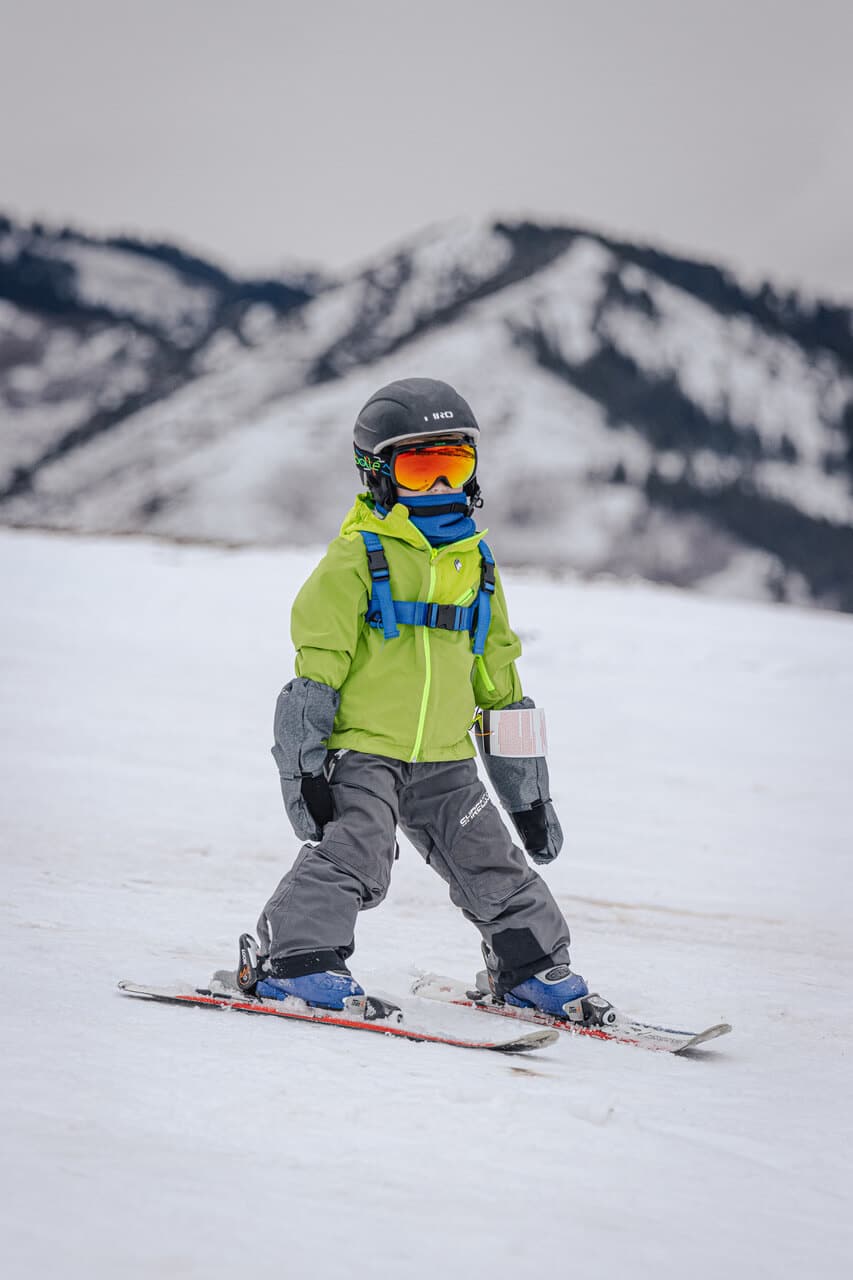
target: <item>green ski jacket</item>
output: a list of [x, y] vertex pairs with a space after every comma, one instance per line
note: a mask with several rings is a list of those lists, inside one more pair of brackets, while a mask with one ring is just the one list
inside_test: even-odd
[[340, 703], [328, 745], [331, 749], [346, 748], [406, 761], [439, 761], [465, 759], [476, 754], [470, 736], [476, 708], [499, 709], [523, 697], [515, 665], [522, 646], [509, 625], [504, 593], [497, 572], [488, 637], [483, 658], [474, 658], [470, 633], [399, 624], [400, 637], [385, 641], [382, 631], [365, 622], [372, 586], [361, 529], [379, 534], [389, 567], [393, 599], [461, 605], [472, 604], [480, 587], [481, 558], [477, 546], [482, 533], [435, 549], [410, 520], [407, 508], [398, 502], [382, 520], [374, 511], [373, 499], [362, 493], [344, 521], [341, 531], [297, 595], [292, 611], [291, 632], [296, 651], [296, 673], [340, 691]]

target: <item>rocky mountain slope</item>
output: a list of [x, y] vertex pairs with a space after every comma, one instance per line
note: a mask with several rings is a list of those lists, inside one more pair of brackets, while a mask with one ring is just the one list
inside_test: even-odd
[[483, 428], [481, 480], [487, 501], [480, 526], [493, 522], [500, 561], [645, 578], [713, 591], [853, 610], [853, 314], [850, 309], [744, 284], [718, 268], [573, 228], [501, 223], [434, 227], [334, 282], [315, 276], [243, 283], [175, 248], [19, 227], [0, 220], [0, 521], [90, 531], [142, 531], [183, 538], [306, 544], [329, 540], [357, 484], [349, 446], [353, 416], [372, 390], [397, 376], [422, 375], [447, 379], [471, 400]]

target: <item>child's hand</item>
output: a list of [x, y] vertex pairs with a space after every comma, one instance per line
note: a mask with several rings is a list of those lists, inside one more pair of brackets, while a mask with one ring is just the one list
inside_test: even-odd
[[[509, 756], [486, 753], [480, 739], [479, 744], [483, 764], [503, 806], [510, 817], [529, 857], [539, 865], [547, 864], [555, 859], [563, 845], [563, 834], [550, 797], [549, 771], [543, 756]], [[509, 711], [534, 708], [535, 704], [528, 696], [504, 709]]]
[[289, 779], [281, 778], [281, 791], [289, 821], [297, 838], [304, 841], [319, 841], [322, 837], [322, 823], [320, 823], [307, 802], [303, 790], [304, 781], [312, 782], [314, 779]]
[[282, 795], [289, 820], [297, 837], [303, 840], [316, 841], [322, 838], [323, 828], [333, 817], [331, 792], [325, 769], [327, 754], [326, 740], [331, 734], [339, 701], [338, 691], [308, 678], [296, 677], [283, 688], [277, 700], [274, 721], [275, 744], [272, 753], [279, 770]]
[[509, 813], [528, 854], [534, 863], [541, 865], [549, 863], [555, 859], [562, 848], [563, 836], [551, 799], [535, 803], [531, 808], [524, 811]]
[[323, 772], [316, 775], [303, 775], [301, 782], [301, 794], [310, 815], [314, 819], [321, 831], [333, 818], [332, 790]]

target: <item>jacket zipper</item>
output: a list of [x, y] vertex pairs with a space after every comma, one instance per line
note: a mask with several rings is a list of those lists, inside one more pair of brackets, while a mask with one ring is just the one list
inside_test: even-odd
[[[415, 742], [411, 759], [412, 763], [416, 761], [421, 748], [430, 689], [431, 679], [431, 660], [429, 638], [429, 628], [425, 626], [420, 628], [423, 637], [425, 666], [425, 680]], [[430, 579], [427, 599], [431, 602], [434, 591], [435, 583], [435, 551], [431, 549], [430, 556]]]

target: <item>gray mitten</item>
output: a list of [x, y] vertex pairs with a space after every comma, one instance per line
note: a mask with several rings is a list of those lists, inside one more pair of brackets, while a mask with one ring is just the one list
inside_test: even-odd
[[[488, 776], [503, 806], [509, 815], [528, 854], [534, 862], [541, 865], [551, 862], [559, 853], [563, 843], [563, 834], [551, 800], [548, 769], [544, 757], [512, 757], [486, 754], [481, 750], [481, 757]], [[510, 710], [534, 708], [535, 704], [532, 699], [526, 697], [505, 709]]]
[[298, 676], [283, 688], [277, 700], [274, 721], [275, 742], [272, 753], [278, 767], [282, 794], [287, 814], [296, 835], [302, 840], [320, 840], [324, 826], [332, 817], [331, 792], [324, 771], [327, 753], [327, 740], [332, 732], [340, 697], [332, 687]]

